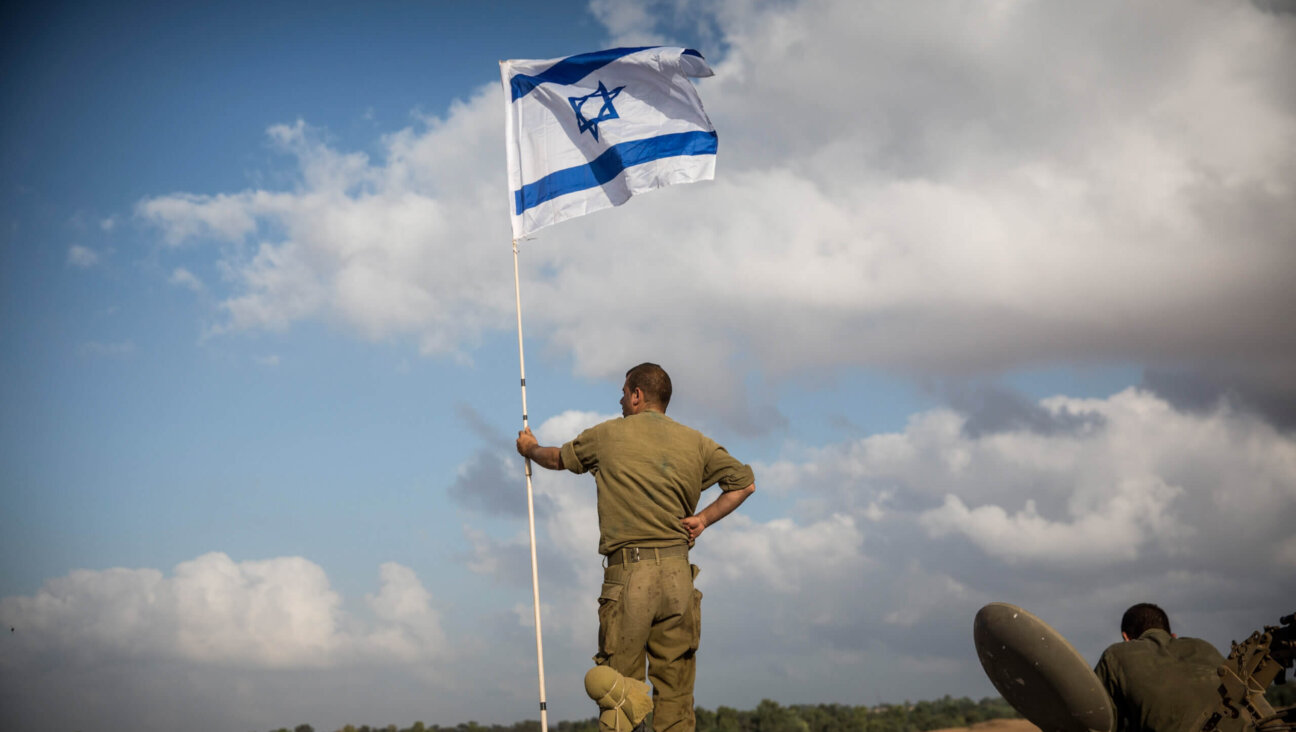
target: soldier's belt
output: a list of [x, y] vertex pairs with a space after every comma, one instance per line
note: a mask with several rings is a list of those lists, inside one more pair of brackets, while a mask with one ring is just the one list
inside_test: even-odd
[[679, 556], [688, 556], [688, 546], [683, 544], [660, 547], [625, 547], [605, 556], [608, 565], [627, 563], [635, 563], [640, 561]]

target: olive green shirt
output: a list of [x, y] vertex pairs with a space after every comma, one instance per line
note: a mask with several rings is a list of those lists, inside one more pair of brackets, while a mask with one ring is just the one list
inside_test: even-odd
[[[1094, 671], [1111, 697], [1117, 717], [1116, 732], [1197, 732], [1220, 704], [1218, 668], [1225, 660], [1209, 642], [1194, 638], [1174, 638], [1165, 630], [1153, 629], [1145, 632], [1136, 640], [1113, 644], [1105, 650]], [[1222, 722], [1217, 729], [1228, 730], [1232, 726]]]
[[735, 459], [722, 447], [698, 431], [678, 423], [659, 412], [647, 411], [629, 416], [610, 420], [583, 431], [577, 438], [561, 446], [562, 465], [573, 473], [593, 472], [596, 484], [600, 532], [599, 553], [606, 555], [628, 546], [668, 546], [688, 543], [688, 533], [680, 520], [694, 514], [703, 490], [718, 483], [723, 491], [743, 489], [755, 482], [751, 468]]

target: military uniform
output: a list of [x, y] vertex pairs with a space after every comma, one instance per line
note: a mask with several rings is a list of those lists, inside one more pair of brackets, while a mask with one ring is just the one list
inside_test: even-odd
[[[1113, 644], [1104, 651], [1095, 671], [1112, 700], [1117, 718], [1117, 732], [1198, 732], [1220, 706], [1218, 668], [1225, 660], [1209, 642], [1194, 638], [1175, 638], [1162, 629], [1152, 629], [1145, 632], [1136, 640]], [[1225, 732], [1242, 727], [1227, 717], [1215, 728]]]
[[562, 466], [576, 473], [592, 472], [596, 480], [600, 536], [599, 550], [607, 563], [600, 597], [598, 651], [593, 660], [631, 679], [645, 680], [645, 667], [652, 683], [655, 732], [691, 732], [694, 728], [695, 652], [699, 642], [701, 594], [692, 585], [698, 569], [688, 561], [689, 534], [680, 520], [694, 514], [703, 489], [716, 484], [726, 491], [743, 489], [755, 483], [751, 468], [736, 460], [711, 439], [657, 411], [646, 411], [593, 426], [561, 447]]

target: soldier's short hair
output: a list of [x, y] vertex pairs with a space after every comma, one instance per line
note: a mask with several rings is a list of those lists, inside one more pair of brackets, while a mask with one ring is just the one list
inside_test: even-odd
[[1137, 639], [1145, 632], [1152, 629], [1160, 629], [1171, 633], [1168, 617], [1163, 609], [1153, 603], [1139, 603], [1129, 608], [1124, 614], [1121, 621], [1121, 631], [1131, 639]]
[[626, 374], [626, 385], [628, 390], [632, 392], [636, 389], [640, 389], [648, 402], [660, 406], [663, 411], [667, 408], [672, 394], [672, 387], [670, 377], [662, 367], [654, 363], [644, 362], [630, 369]]

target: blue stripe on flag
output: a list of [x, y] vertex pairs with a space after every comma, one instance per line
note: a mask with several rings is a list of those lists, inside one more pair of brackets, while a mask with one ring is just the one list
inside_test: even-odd
[[613, 179], [628, 167], [668, 157], [715, 154], [718, 147], [717, 134], [713, 131], [691, 131], [626, 142], [611, 147], [589, 163], [554, 172], [515, 191], [515, 215], [520, 215], [527, 210], [557, 197], [601, 185]]
[[[534, 75], [518, 74], [510, 78], [510, 83], [513, 103], [525, 96], [533, 89], [544, 83], [554, 83], [567, 86], [578, 81], [594, 71], [624, 56], [655, 47], [648, 47], [627, 47], [610, 49], [571, 56], [563, 59], [539, 74]], [[685, 49], [684, 54], [702, 57], [700, 53], [692, 49]]]

